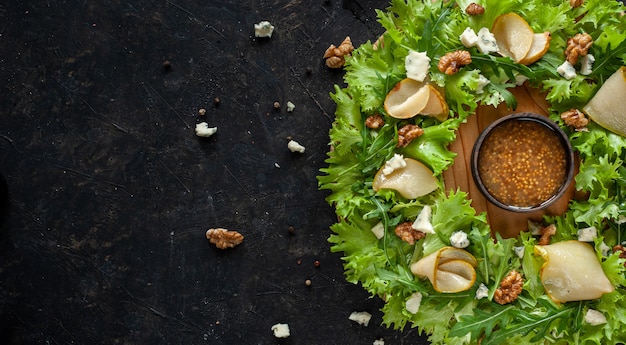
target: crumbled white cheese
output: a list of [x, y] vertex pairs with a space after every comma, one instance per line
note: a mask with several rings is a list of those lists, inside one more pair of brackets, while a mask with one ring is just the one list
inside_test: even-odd
[[416, 219], [412, 225], [412, 229], [428, 234], [434, 234], [435, 232], [433, 227], [431, 223], [432, 208], [426, 204], [420, 212]]
[[626, 223], [626, 216], [622, 215], [619, 215], [617, 221], [616, 219], [616, 224], [620, 225]]
[[372, 233], [376, 236], [377, 239], [380, 239], [384, 237], [384, 224], [381, 222], [380, 222], [375, 225], [375, 226], [371, 228]]
[[604, 314], [594, 309], [588, 309], [585, 315], [584, 319], [586, 323], [592, 326], [595, 326], [607, 323], [607, 320]]
[[476, 88], [475, 92], [478, 94], [482, 94], [484, 91], [484, 87], [488, 85], [490, 82], [490, 80], [484, 76], [485, 75], [480, 74], [478, 80], [477, 88]]
[[279, 323], [272, 326], [271, 329], [273, 333], [276, 338], [286, 338], [290, 336], [290, 330], [288, 324], [285, 324]]
[[611, 249], [605, 242], [602, 242], [599, 247], [600, 252], [601, 250], [601, 255], [604, 257], [608, 256], [609, 253]]
[[303, 153], [305, 152], [305, 147], [300, 144], [294, 140], [290, 140], [287, 145], [288, 149], [292, 152], [296, 152]]
[[422, 298], [422, 294], [419, 292], [415, 292], [408, 298], [405, 304], [405, 308], [409, 313], [416, 314], [419, 310], [421, 304]]
[[585, 242], [593, 242], [596, 237], [597, 239], [597, 228], [593, 226], [577, 230], [578, 240], [578, 241]]
[[477, 34], [478, 38], [477, 47], [481, 53], [486, 54], [494, 53], [498, 51], [498, 47], [496, 39], [494, 34], [490, 32], [488, 28], [484, 27], [479, 30]]
[[532, 220], [528, 220], [527, 223], [528, 229], [531, 233], [531, 235], [536, 236], [542, 235], [541, 234], [542, 227], [541, 224], [533, 221]]
[[568, 80], [572, 79], [576, 77], [576, 71], [572, 64], [570, 62], [566, 61], [557, 68], [557, 72], [563, 77]]
[[523, 259], [525, 252], [525, 247], [523, 246], [517, 246], [513, 248], [515, 254], [521, 259]]
[[450, 243], [453, 247], [458, 248], [466, 248], [470, 243], [469, 239], [467, 235], [468, 234], [463, 231], [456, 231], [451, 234], [450, 239]]
[[359, 323], [359, 324], [367, 327], [372, 316], [370, 313], [364, 311], [360, 312], [354, 312], [350, 313], [349, 320]]
[[408, 54], [405, 59], [405, 67], [406, 73], [408, 78], [421, 82], [425, 79], [428, 74], [429, 69], [430, 65], [430, 59], [425, 52], [419, 52], [410, 50]]
[[515, 77], [515, 84], [518, 86], [520, 86], [524, 84], [529, 78], [526, 76], [522, 74], [517, 74]]
[[287, 104], [287, 109], [286, 107], [287, 112], [292, 112], [294, 111], [296, 106], [295, 105], [295, 104], [290, 101], [288, 101]]
[[475, 31], [471, 28], [467, 27], [464, 31], [459, 37], [459, 38], [461, 42], [465, 47], [470, 48], [475, 46], [478, 44], [479, 38]]
[[274, 26], [268, 21], [262, 21], [257, 24], [254, 24], [254, 29], [256, 38], [257, 37], [264, 37], [271, 38], [272, 35], [274, 30]]
[[381, 338], [381, 339], [374, 340], [373, 344], [371, 345], [383, 345], [385, 344], [384, 339]]
[[480, 300], [480, 299], [488, 297], [489, 291], [489, 290], [485, 284], [483, 283], [481, 283], [478, 288], [475, 295], [475, 299]]
[[207, 122], [201, 122], [197, 124], [196, 123], [195, 131], [196, 135], [200, 137], [209, 137], [216, 133], [217, 131], [217, 127], [209, 127]]
[[592, 72], [593, 65], [595, 62], [595, 57], [591, 54], [587, 54], [581, 58], [581, 63], [580, 74], [585, 75], [590, 75]]
[[406, 162], [404, 159], [403, 155], [399, 154], [394, 154], [394, 156], [385, 163], [385, 166], [382, 171], [383, 175], [388, 175], [392, 173], [396, 170], [399, 169], [406, 167]]

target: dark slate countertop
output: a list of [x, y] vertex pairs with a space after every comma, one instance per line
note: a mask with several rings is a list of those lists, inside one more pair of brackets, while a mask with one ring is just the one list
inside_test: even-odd
[[[334, 109], [329, 93], [342, 82], [343, 71], [326, 69], [321, 56], [330, 44], [338, 45], [348, 34], [356, 46], [382, 34], [373, 9], [387, 7], [387, 1], [361, 0], [175, 1], [66, 1], [52, 0], [0, 5], [0, 79], [4, 85], [0, 105], [0, 169], [8, 188], [8, 207], [0, 204], [0, 344], [371, 344], [382, 337], [386, 344], [426, 344], [416, 330], [394, 331], [381, 326], [381, 299], [371, 298], [360, 286], [345, 282], [340, 253], [331, 253], [328, 239], [335, 212], [324, 200], [326, 193], [317, 190], [316, 177], [323, 166]], [[227, 250], [217, 249], [205, 239], [206, 229], [218, 227], [237, 230], [246, 237], [240, 246]], [[270, 39], [255, 39], [253, 25], [263, 20], [268, 20], [277, 28]], [[202, 120], [219, 129], [211, 138], [197, 138], [193, 127]], [[352, 311], [368, 311], [374, 315], [367, 328], [347, 319]], [[277, 340], [270, 329], [276, 323], [289, 323], [291, 337]], [[290, 152], [286, 145], [290, 137], [307, 147], [304, 154]], [[293, 113], [285, 111], [288, 100], [297, 105]]]

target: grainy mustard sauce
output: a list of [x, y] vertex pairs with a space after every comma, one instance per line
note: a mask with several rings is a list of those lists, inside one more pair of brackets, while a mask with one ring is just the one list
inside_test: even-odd
[[554, 132], [545, 126], [535, 121], [523, 120], [505, 121], [493, 130], [482, 144], [478, 159], [478, 171], [486, 188], [492, 196], [504, 204], [520, 207], [529, 207], [539, 205], [546, 201], [556, 194], [566, 178], [566, 152], [559, 139]]

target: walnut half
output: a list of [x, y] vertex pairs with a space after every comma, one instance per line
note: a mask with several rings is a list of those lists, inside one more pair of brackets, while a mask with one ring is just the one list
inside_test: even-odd
[[344, 66], [345, 60], [345, 56], [350, 54], [354, 49], [354, 47], [349, 36], [347, 36], [338, 47], [333, 45], [329, 46], [325, 52], [323, 58], [327, 60], [325, 62], [328, 68], [340, 68]]
[[494, 300], [498, 303], [502, 305], [510, 303], [516, 300], [522, 291], [523, 285], [523, 280], [521, 275], [518, 271], [513, 270], [501, 281], [500, 286], [495, 292], [494, 296]]
[[443, 73], [447, 75], [452, 75], [458, 72], [460, 68], [471, 63], [472, 61], [471, 56], [469, 52], [464, 50], [458, 50], [456, 51], [450, 52], [440, 58], [438, 65], [438, 69]]
[[243, 242], [244, 236], [236, 231], [228, 230], [221, 228], [213, 228], [215, 229], [210, 229], [206, 232], [206, 236], [210, 243], [215, 244], [216, 247], [221, 249], [232, 248]]
[[397, 147], [403, 147], [407, 146], [410, 142], [423, 134], [424, 130], [417, 125], [411, 124], [407, 124], [398, 129], [398, 140]]
[[465, 12], [470, 16], [480, 15], [484, 13], [485, 12], [485, 8], [479, 4], [472, 2], [474, 3], [470, 3], [466, 8]]
[[581, 111], [574, 108], [564, 112], [560, 116], [561, 118], [567, 126], [571, 127], [577, 131], [585, 131], [589, 121]]
[[409, 221], [410, 222], [404, 222], [397, 225], [395, 229], [395, 234], [403, 241], [413, 245], [416, 241], [422, 239], [427, 235], [423, 232], [419, 231], [412, 228], [413, 223]]
[[567, 40], [567, 46], [565, 51], [566, 59], [569, 62], [574, 66], [578, 61], [579, 57], [587, 55], [589, 49], [593, 44], [593, 38], [589, 34], [585, 33], [579, 33], [572, 37]]

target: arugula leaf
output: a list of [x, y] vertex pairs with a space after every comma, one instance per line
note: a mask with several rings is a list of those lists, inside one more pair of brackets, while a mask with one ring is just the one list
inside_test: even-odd
[[523, 309], [513, 308], [509, 309], [510, 317], [509, 322], [504, 326], [494, 331], [490, 336], [486, 336], [481, 343], [481, 345], [491, 345], [504, 344], [506, 340], [518, 335], [526, 335], [532, 333], [536, 334], [529, 340], [532, 342], [543, 341], [554, 325], [558, 334], [565, 330], [571, 317], [578, 311], [579, 305], [575, 304], [570, 304], [565, 306], [559, 307], [546, 298], [542, 298], [538, 300], [539, 305], [545, 309], [545, 313], [529, 313]]
[[515, 308], [513, 305], [503, 306], [495, 304], [488, 310], [475, 309], [473, 315], [468, 315], [460, 316], [458, 321], [451, 329], [449, 335], [454, 337], [458, 337], [467, 334], [471, 334], [471, 340], [475, 340], [484, 335], [487, 340], [492, 332], [500, 328], [504, 327], [511, 322], [512, 313]]

